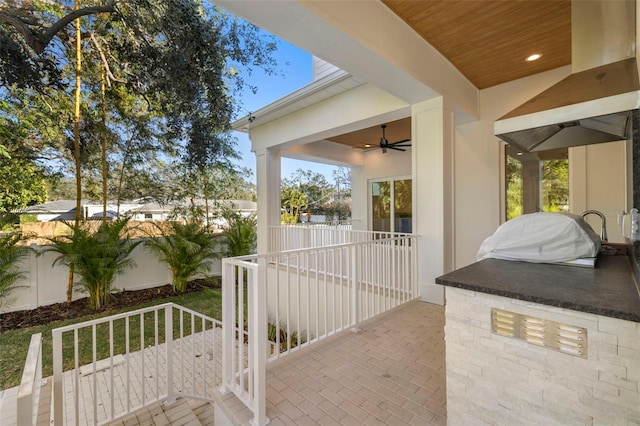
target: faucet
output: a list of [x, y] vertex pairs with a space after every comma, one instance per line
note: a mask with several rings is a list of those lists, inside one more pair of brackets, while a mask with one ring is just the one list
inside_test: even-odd
[[603, 242], [607, 242], [608, 241], [606, 228], [606, 219], [603, 213], [600, 212], [596, 210], [588, 210], [582, 213], [583, 218], [590, 214], [595, 214], [600, 217], [601, 221], [601, 232], [600, 237]]

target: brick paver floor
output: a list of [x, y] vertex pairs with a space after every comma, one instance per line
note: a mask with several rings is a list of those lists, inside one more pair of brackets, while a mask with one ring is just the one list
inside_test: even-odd
[[[270, 426], [291, 425], [422, 425], [446, 425], [445, 351], [444, 334], [444, 307], [421, 302], [413, 302], [364, 324], [358, 334], [346, 332], [282, 358], [267, 366], [267, 415], [271, 421]], [[235, 408], [234, 420], [247, 424], [252, 414], [235, 401], [231, 402]]]
[[[288, 425], [446, 425], [445, 347], [444, 342], [444, 307], [421, 302], [413, 302], [363, 324], [359, 333], [346, 332], [332, 337], [270, 363], [267, 367], [267, 414], [273, 426]], [[252, 416], [249, 410], [230, 394], [222, 397], [226, 412], [239, 422], [248, 424]], [[1, 412], [0, 424], [9, 424], [16, 411], [5, 409], [16, 404], [12, 390], [6, 390], [0, 401]], [[92, 405], [82, 400], [80, 414], [86, 424], [92, 423]], [[174, 366], [177, 370], [185, 369], [187, 392], [194, 378], [202, 386], [202, 377], [191, 376], [191, 368], [187, 365], [183, 367]], [[80, 379], [83, 395], [91, 394], [90, 376]], [[154, 388], [155, 371], [148, 369], [144, 375], [148, 388]], [[114, 390], [118, 397], [116, 402], [126, 405], [126, 392], [118, 385]], [[101, 394], [100, 417], [109, 409], [107, 394]], [[211, 359], [213, 354], [195, 350], [193, 354], [200, 363], [202, 358]], [[139, 403], [137, 390], [131, 390], [128, 402], [134, 406]], [[100, 387], [104, 389], [107, 372], [98, 374]], [[138, 363], [134, 362], [130, 374], [140, 375]], [[73, 389], [70, 375], [64, 375], [69, 389]], [[144, 355], [155, 353], [155, 348], [147, 348]], [[117, 376], [122, 377], [128, 373], [118, 371]], [[67, 414], [71, 419], [75, 414], [69, 410]], [[214, 376], [210, 371], [206, 383]]]

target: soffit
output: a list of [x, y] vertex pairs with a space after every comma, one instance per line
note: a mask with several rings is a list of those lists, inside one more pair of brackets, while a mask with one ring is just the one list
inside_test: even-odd
[[[570, 64], [571, 60], [571, 0], [530, 1], [526, 0], [494, 1], [442, 0], [417, 1], [397, 0], [381, 0], [384, 4], [445, 57], [478, 88], [482, 89]], [[526, 62], [525, 58], [534, 53], [542, 53], [542, 57], [538, 61]]]
[[[403, 20], [418, 34], [436, 49], [479, 89], [483, 89], [566, 65], [571, 64], [571, 0], [549, 0], [543, 1], [521, 0], [499, 1], [440, 0], [418, 1], [396, 0], [381, 0], [389, 9]], [[334, 142], [365, 149], [365, 144], [378, 144], [381, 134], [380, 126], [376, 126], [329, 139]], [[387, 138], [390, 142], [411, 137], [411, 122], [409, 118], [388, 124]], [[524, 58], [534, 53], [542, 53], [542, 57], [538, 61], [528, 62]]]
[[[378, 146], [382, 135], [382, 130], [380, 126], [376, 126], [344, 134], [327, 139], [330, 141], [357, 148], [366, 149], [374, 148]], [[411, 139], [411, 117], [402, 119], [386, 123], [387, 127], [385, 130], [387, 140], [391, 143], [407, 139]]]

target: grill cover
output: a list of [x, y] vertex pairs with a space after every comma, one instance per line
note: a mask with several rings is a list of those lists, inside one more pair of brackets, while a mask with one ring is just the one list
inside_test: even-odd
[[599, 252], [601, 244], [600, 238], [581, 216], [562, 213], [534, 213], [520, 216], [506, 222], [499, 227], [494, 234], [486, 239], [482, 244], [477, 255], [477, 260], [489, 258], [537, 263], [551, 263], [571, 261], [580, 258], [595, 258]]

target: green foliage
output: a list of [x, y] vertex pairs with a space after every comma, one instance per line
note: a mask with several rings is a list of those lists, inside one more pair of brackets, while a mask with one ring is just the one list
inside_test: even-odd
[[274, 323], [268, 321], [267, 334], [267, 339], [275, 344], [279, 343], [280, 347], [280, 352], [284, 352], [288, 349], [289, 343], [291, 348], [294, 348], [301, 344], [307, 343], [308, 339], [305, 332], [301, 334], [300, 340], [297, 331], [287, 332], [286, 326], [281, 325], [277, 327]]
[[19, 219], [21, 224], [29, 223], [33, 223], [38, 222], [37, 217], [37, 215], [33, 214], [22, 214]]
[[255, 253], [257, 240], [257, 221], [255, 215], [244, 216], [237, 212], [228, 209], [223, 212], [223, 216], [227, 223], [225, 227], [224, 233], [226, 244], [225, 257], [234, 257], [247, 255]]
[[4, 213], [0, 212], [0, 231], [9, 232], [13, 232], [16, 228], [20, 221], [20, 216], [14, 213]]
[[303, 209], [307, 208], [308, 204], [308, 198], [306, 194], [300, 190], [296, 188], [290, 187], [283, 187], [281, 197], [282, 205], [286, 212], [296, 218], [296, 223], [300, 214]]
[[351, 191], [351, 180], [348, 168], [341, 167], [334, 170], [332, 174], [334, 182], [329, 182], [323, 174], [309, 170], [297, 169], [290, 178], [282, 180], [281, 206], [286, 212], [281, 218], [281, 223], [297, 223], [299, 214], [304, 211], [326, 216], [327, 220], [338, 219], [346, 219], [350, 217], [351, 213], [350, 197]]
[[172, 275], [172, 286], [175, 292], [184, 292], [189, 280], [209, 271], [213, 260], [218, 257], [218, 243], [214, 237], [200, 224], [195, 222], [184, 224], [177, 222], [171, 222], [165, 227], [155, 224], [156, 228], [161, 232], [162, 237], [152, 237], [146, 240], [145, 246], [155, 254], [159, 260], [168, 266]]
[[69, 267], [73, 267], [76, 274], [80, 276], [80, 285], [84, 291], [89, 292], [89, 304], [94, 310], [102, 309], [108, 302], [116, 276], [136, 265], [130, 257], [131, 253], [142, 241], [133, 241], [128, 238], [127, 233], [128, 220], [124, 219], [111, 222], [103, 222], [94, 233], [88, 221], [75, 225], [68, 224], [72, 232], [70, 236], [64, 236], [52, 238], [52, 245], [45, 250], [59, 254], [54, 260], [53, 265], [59, 263]]
[[[174, 194], [166, 189], [177, 185], [163, 185], [166, 169], [183, 162], [189, 169], [202, 171], [214, 166], [230, 167], [230, 159], [236, 156], [236, 142], [229, 131], [231, 121], [241, 107], [232, 97], [249, 84], [245, 80], [256, 67], [271, 75], [276, 65], [272, 53], [278, 48], [273, 37], [203, 0], [117, 0], [106, 2], [78, 1], [78, 11], [72, 11], [74, 3], [66, 0], [61, 2], [0, 2], [0, 84], [4, 89], [0, 94], [0, 109], [18, 131], [10, 130], [0, 118], [0, 158], [5, 154], [41, 165], [43, 159], [55, 161], [56, 171], [68, 174], [72, 170], [73, 114], [71, 90], [74, 86], [75, 42], [74, 14], [81, 16], [83, 57], [80, 134], [83, 192], [86, 197], [118, 199], [149, 197], [165, 201]], [[100, 137], [103, 133], [107, 136], [108, 194], [102, 194]], [[106, 124], [102, 124], [100, 87], [102, 68], [106, 76]], [[22, 157], [14, 155], [14, 146], [26, 147], [30, 155]], [[80, 197], [73, 188], [64, 188], [65, 198]], [[3, 133], [15, 135], [11, 143], [6, 143]], [[2, 102], [12, 102], [15, 107], [9, 108]]]
[[522, 166], [521, 162], [509, 155], [507, 155], [506, 174], [505, 178], [506, 194], [506, 221], [522, 215], [523, 203]]
[[[542, 203], [541, 210], [547, 212], [562, 212], [568, 210], [569, 198], [569, 165], [568, 160], [547, 160], [545, 161], [540, 161], [541, 176], [540, 189], [542, 197]], [[523, 200], [525, 195], [523, 188], [522, 163], [517, 159], [507, 154], [506, 173], [505, 172], [506, 195], [506, 206], [507, 220], [517, 217], [523, 214]]]
[[0, 312], [8, 307], [16, 300], [11, 297], [11, 292], [22, 286], [17, 285], [18, 281], [24, 277], [24, 273], [20, 271], [18, 265], [21, 260], [28, 255], [30, 249], [26, 246], [20, 244], [22, 237], [20, 233], [9, 233], [7, 234], [0, 234]]
[[548, 212], [561, 212], [568, 211], [569, 199], [569, 167], [568, 160], [550, 160], [542, 162], [542, 180], [543, 211]]
[[336, 220], [346, 220], [350, 218], [351, 212], [351, 208], [350, 203], [344, 200], [341, 200], [332, 202], [326, 204], [324, 210], [325, 220], [329, 221]]
[[294, 224], [298, 223], [298, 215], [289, 213], [282, 213], [281, 216], [281, 224]]
[[0, 212], [5, 212], [18, 210], [29, 206], [45, 202], [47, 199], [47, 186], [44, 174], [36, 165], [31, 162], [15, 159], [10, 160], [0, 157]]

